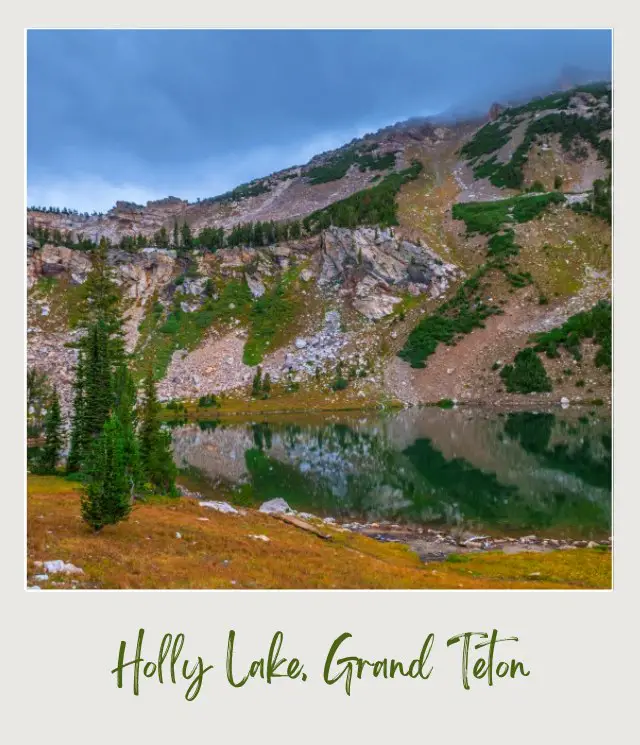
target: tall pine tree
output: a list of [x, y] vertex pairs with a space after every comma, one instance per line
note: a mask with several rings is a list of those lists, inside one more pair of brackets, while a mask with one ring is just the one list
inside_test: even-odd
[[171, 452], [171, 441], [169, 433], [162, 430], [160, 416], [160, 411], [152, 368], [144, 380], [143, 399], [140, 409], [139, 444], [141, 468], [145, 481], [150, 484], [156, 492], [173, 496], [177, 495], [175, 480], [177, 471]]
[[126, 518], [130, 512], [132, 503], [127, 475], [127, 464], [125, 452], [125, 439], [122, 424], [114, 412], [104, 424], [101, 434], [92, 444], [86, 459], [85, 467], [86, 481], [81, 499], [82, 518], [96, 531], [100, 531], [105, 525], [114, 524]]
[[67, 473], [75, 473], [80, 470], [83, 456], [85, 452], [87, 444], [86, 437], [86, 425], [84, 420], [85, 406], [84, 390], [85, 380], [84, 351], [81, 348], [78, 353], [78, 358], [76, 366], [76, 375], [74, 385], [74, 390], [73, 415], [70, 439], [70, 444], [66, 467]]
[[41, 451], [37, 463], [37, 469], [39, 473], [55, 473], [63, 443], [62, 438], [62, 419], [57, 389], [54, 387], [44, 421], [45, 443]]
[[138, 441], [136, 435], [136, 418], [135, 409], [137, 393], [136, 386], [128, 369], [125, 365], [121, 365], [117, 368], [114, 378], [114, 410], [122, 426], [123, 438], [123, 444], [126, 466], [126, 475], [132, 497], [141, 490], [143, 484]]

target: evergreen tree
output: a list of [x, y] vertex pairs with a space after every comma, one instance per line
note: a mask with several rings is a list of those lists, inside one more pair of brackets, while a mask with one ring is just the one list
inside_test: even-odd
[[86, 441], [85, 406], [84, 388], [85, 382], [85, 377], [84, 354], [81, 348], [78, 355], [74, 388], [75, 393], [73, 407], [73, 416], [69, 452], [67, 460], [66, 469], [68, 473], [74, 473], [80, 470], [87, 443]]
[[113, 403], [113, 362], [111, 354], [110, 341], [106, 323], [102, 319], [89, 328], [85, 341], [84, 375], [85, 379], [83, 384], [84, 406], [83, 418], [85, 425], [85, 439], [88, 441], [100, 435], [104, 424], [109, 416]]
[[179, 230], [177, 221], [174, 221], [173, 236], [173, 238], [172, 247], [177, 250], [178, 249], [180, 244], [179, 241]]
[[170, 435], [161, 429], [160, 411], [152, 368], [144, 381], [143, 398], [140, 413], [139, 444], [140, 462], [143, 478], [158, 492], [162, 494], [168, 494], [172, 496], [176, 494], [175, 479], [177, 470], [172, 457]]
[[266, 397], [268, 397], [271, 391], [271, 381], [270, 374], [266, 373], [263, 379], [262, 386], [262, 390]]
[[186, 250], [193, 248], [193, 238], [191, 230], [189, 226], [185, 221], [182, 226], [180, 231], [182, 247]]
[[259, 396], [261, 389], [261, 378], [262, 370], [259, 365], [252, 382], [252, 396], [255, 397]]
[[137, 392], [135, 384], [128, 368], [124, 365], [120, 365], [115, 372], [114, 381], [114, 410], [122, 426], [126, 476], [132, 494], [139, 492], [143, 484], [138, 443], [136, 435], [136, 421], [135, 408]]
[[154, 235], [153, 241], [154, 245], [160, 248], [169, 248], [169, 237], [167, 232], [166, 227], [162, 226]]
[[40, 473], [55, 473], [57, 463], [59, 458], [63, 443], [62, 432], [62, 420], [57, 390], [54, 386], [47, 413], [44, 421], [45, 439], [45, 443], [41, 451], [37, 468]]
[[106, 525], [115, 524], [127, 517], [131, 509], [131, 496], [127, 473], [123, 427], [114, 412], [104, 424], [101, 434], [93, 443], [87, 455], [85, 464], [86, 482], [81, 500], [81, 510], [83, 519], [97, 532]]
[[124, 333], [122, 327], [123, 321], [120, 306], [120, 295], [117, 287], [113, 279], [111, 268], [108, 263], [108, 243], [103, 237], [93, 255], [92, 267], [83, 286], [83, 295], [81, 307], [82, 326], [89, 327], [101, 321], [105, 324], [106, 331], [109, 337], [109, 345], [112, 358], [115, 363], [124, 360]]

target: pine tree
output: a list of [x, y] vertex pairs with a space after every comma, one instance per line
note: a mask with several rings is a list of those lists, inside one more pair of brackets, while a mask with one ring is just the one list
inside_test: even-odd
[[172, 248], [177, 250], [178, 249], [180, 245], [179, 236], [179, 230], [177, 221], [174, 221], [173, 236]]
[[131, 497], [127, 474], [123, 427], [114, 412], [104, 424], [101, 434], [93, 443], [87, 455], [85, 464], [86, 482], [81, 500], [81, 510], [83, 519], [97, 532], [107, 525], [114, 524], [126, 518], [131, 510]]
[[105, 322], [101, 320], [89, 328], [85, 343], [85, 355], [84, 410], [85, 436], [87, 441], [99, 436], [105, 422], [109, 416], [113, 403], [113, 367], [111, 355], [110, 340]]
[[82, 326], [90, 327], [100, 321], [104, 322], [108, 334], [111, 357], [114, 363], [121, 362], [124, 358], [124, 341], [123, 322], [120, 306], [120, 296], [118, 288], [113, 279], [112, 271], [108, 261], [108, 242], [102, 237], [99, 245], [93, 253], [92, 267], [83, 286], [83, 297], [81, 307]]
[[271, 381], [270, 374], [266, 373], [263, 379], [262, 384], [262, 390], [266, 398], [268, 397], [271, 391]]
[[193, 238], [190, 227], [185, 221], [182, 226], [180, 230], [182, 247], [186, 250], [193, 248]]
[[141, 470], [145, 480], [160, 494], [176, 495], [175, 479], [177, 470], [172, 458], [170, 434], [162, 430], [160, 418], [160, 406], [158, 402], [153, 373], [150, 369], [144, 382], [143, 397], [140, 413], [140, 424], [138, 436]]
[[143, 483], [138, 442], [136, 435], [136, 421], [135, 408], [137, 392], [135, 384], [129, 371], [124, 364], [117, 368], [114, 378], [114, 410], [122, 426], [123, 434], [123, 443], [127, 480], [130, 487], [130, 492], [132, 496], [141, 490]]
[[54, 386], [44, 423], [45, 437], [45, 443], [41, 451], [38, 461], [37, 470], [41, 473], [55, 473], [63, 442], [62, 433], [62, 420], [57, 390]]
[[75, 473], [80, 471], [87, 443], [86, 438], [85, 407], [85, 398], [84, 394], [85, 378], [84, 354], [82, 348], [78, 355], [74, 388], [75, 393], [73, 407], [73, 416], [69, 452], [67, 460], [66, 469], [68, 473]]
[[256, 397], [260, 394], [261, 388], [261, 379], [262, 369], [259, 365], [252, 382], [252, 396]]

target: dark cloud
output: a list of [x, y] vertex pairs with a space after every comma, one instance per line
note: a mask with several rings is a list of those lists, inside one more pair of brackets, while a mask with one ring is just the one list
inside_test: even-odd
[[53, 199], [84, 209], [107, 209], [114, 199], [154, 198], [171, 193], [191, 198], [209, 196], [243, 181], [306, 159], [318, 149], [335, 146], [354, 136], [409, 116], [435, 114], [443, 110], [486, 107], [494, 100], [553, 81], [567, 64], [607, 75], [610, 71], [611, 39], [608, 31], [32, 31], [28, 32], [28, 137], [29, 201], [40, 203]]

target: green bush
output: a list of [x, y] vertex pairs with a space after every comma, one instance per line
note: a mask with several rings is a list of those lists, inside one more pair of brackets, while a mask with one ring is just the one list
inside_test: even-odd
[[522, 196], [486, 202], [476, 202], [458, 203], [453, 206], [452, 213], [453, 219], [464, 220], [468, 234], [478, 233], [488, 235], [492, 235], [498, 232], [505, 223], [524, 223], [539, 217], [550, 205], [565, 202], [565, 196], [557, 191], [534, 196]]
[[543, 365], [535, 351], [530, 347], [522, 350], [516, 354], [513, 365], [505, 365], [499, 375], [504, 381], [508, 392], [524, 393], [539, 392], [547, 392], [552, 390], [552, 385]]
[[571, 317], [561, 326], [550, 331], [534, 335], [535, 350], [539, 352], [545, 352], [548, 357], [558, 357], [558, 346], [564, 347], [577, 361], [581, 359], [581, 343], [583, 339], [592, 338], [599, 348], [595, 357], [595, 366], [604, 366], [610, 370], [612, 366], [612, 313], [611, 304], [606, 301], [600, 301], [589, 311], [579, 313]]
[[338, 391], [346, 389], [348, 386], [348, 381], [343, 377], [338, 377], [332, 383], [331, 387], [333, 391]]
[[508, 142], [510, 133], [515, 127], [511, 125], [507, 125], [497, 122], [492, 122], [484, 125], [474, 136], [471, 140], [464, 145], [460, 152], [463, 157], [468, 160], [478, 157], [482, 155], [489, 154], [499, 149]]

